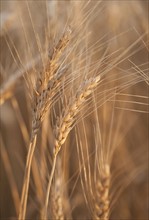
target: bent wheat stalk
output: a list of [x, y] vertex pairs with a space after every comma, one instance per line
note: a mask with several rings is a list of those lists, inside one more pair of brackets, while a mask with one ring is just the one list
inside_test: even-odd
[[80, 111], [80, 109], [88, 96], [89, 96], [96, 87], [97, 86], [100, 79], [100, 76], [98, 76], [94, 78], [90, 78], [89, 80], [84, 81], [76, 93], [74, 99], [70, 99], [70, 101], [67, 106], [57, 120], [56, 125], [54, 131], [55, 136], [54, 153], [53, 163], [51, 172], [48, 184], [47, 190], [45, 204], [43, 220], [47, 218], [47, 214], [48, 208], [49, 198], [51, 187], [52, 182], [54, 175], [56, 165], [57, 157], [58, 154], [62, 146], [66, 140], [68, 135], [71, 130], [72, 129], [76, 114]]

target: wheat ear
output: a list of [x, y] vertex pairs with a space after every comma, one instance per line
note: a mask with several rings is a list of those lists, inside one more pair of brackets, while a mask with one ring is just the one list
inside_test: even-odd
[[67, 108], [65, 109], [64, 110], [57, 120], [54, 132], [55, 136], [54, 153], [53, 163], [51, 172], [49, 180], [47, 189], [45, 205], [45, 209], [43, 218], [46, 219], [47, 215], [48, 206], [49, 200], [50, 191], [53, 178], [55, 170], [57, 155], [65, 141], [69, 133], [72, 128], [75, 118], [76, 115], [79, 111], [86, 99], [92, 92], [98, 84], [99, 80], [100, 80], [100, 76], [98, 76], [94, 78], [90, 78], [89, 80], [85, 80], [76, 93], [76, 94], [73, 99], [70, 99], [70, 101], [68, 104]]
[[55, 75], [59, 72], [60, 65], [59, 61], [61, 57], [63, 52], [68, 45], [70, 41], [72, 30], [68, 27], [60, 39], [57, 44], [53, 49], [51, 53], [49, 54], [49, 58], [47, 62], [47, 64], [44, 70], [44, 71], [41, 72], [37, 80], [36, 85], [36, 89], [37, 93], [35, 94], [39, 94], [43, 92], [48, 85], [48, 82], [52, 80], [53, 80], [53, 76], [55, 79]]
[[63, 77], [66, 69], [61, 69], [60, 67], [59, 69], [60, 65], [58, 62], [60, 58], [62, 53], [68, 44], [70, 40], [70, 36], [71, 32], [70, 28], [68, 28], [54, 49], [53, 53], [48, 57], [50, 58], [44, 70], [41, 74], [41, 76], [37, 79], [36, 86], [36, 92], [34, 92], [34, 99], [33, 114], [32, 112], [33, 117], [32, 128], [35, 134], [39, 129], [40, 125], [44, 118], [47, 111], [50, 107], [51, 103], [51, 101], [56, 92], [56, 90], [61, 83]]
[[95, 206], [94, 219], [99, 220], [108, 220], [109, 218], [109, 202], [110, 202], [109, 198], [110, 180], [110, 170], [109, 165], [105, 165], [104, 173], [102, 175], [100, 180], [98, 182], [97, 180], [96, 193], [97, 193], [96, 196]]

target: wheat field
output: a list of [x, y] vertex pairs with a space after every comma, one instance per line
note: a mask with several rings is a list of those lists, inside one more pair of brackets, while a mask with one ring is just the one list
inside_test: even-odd
[[133, 1], [118, 1], [114, 0], [88, 1], [82, 0], [78, 1], [28, 0], [17, 1], [1, 0], [0, 17], [1, 17], [0, 36], [0, 144], [1, 148], [0, 177], [0, 220], [122, 220], [147, 220], [149, 211], [148, 171], [149, 123], [149, 24], [148, 20], [149, 12], [149, 6], [148, 1], [137, 0]]

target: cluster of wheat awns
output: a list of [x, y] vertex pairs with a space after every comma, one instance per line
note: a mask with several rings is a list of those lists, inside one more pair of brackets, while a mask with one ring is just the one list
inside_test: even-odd
[[[35, 3], [27, 1], [19, 5], [21, 12], [8, 17], [4, 14], [3, 28], [0, 32], [1, 38], [11, 55], [7, 60], [8, 64], [5, 68], [5, 59], [1, 61], [1, 73], [10, 68], [15, 74], [8, 75], [6, 80], [2, 83], [0, 91], [0, 105], [9, 108], [8, 103], [16, 114], [16, 120], [19, 125], [19, 131], [27, 148], [27, 156], [25, 160], [25, 170], [23, 174], [23, 183], [19, 181], [21, 187], [17, 187], [15, 179], [12, 173], [11, 163], [5, 149], [5, 142], [2, 137], [2, 157], [6, 171], [10, 179], [10, 186], [16, 213], [19, 220], [24, 220], [31, 216], [42, 220], [51, 219], [56, 220], [77, 219], [77, 214], [85, 213], [87, 219], [109, 220], [119, 196], [126, 186], [137, 176], [146, 172], [146, 116], [148, 112], [147, 92], [149, 83], [148, 70], [146, 58], [141, 60], [142, 56], [146, 57], [146, 50], [148, 53], [148, 44], [146, 38], [146, 20], [142, 18], [141, 28], [129, 30], [127, 18], [125, 26], [121, 27], [120, 23], [124, 18], [119, 12], [123, 8], [124, 12], [128, 11], [127, 4], [96, 2], [71, 2], [45, 1], [41, 10], [42, 17], [37, 18]], [[134, 18], [138, 18], [138, 13], [142, 13], [141, 4], [137, 4], [136, 11], [132, 2], [130, 6], [130, 12], [134, 12]], [[21, 97], [25, 97], [23, 101], [18, 102], [16, 88], [21, 85]], [[10, 28], [22, 30], [9, 37]], [[19, 107], [25, 103], [28, 115]], [[143, 126], [141, 135], [138, 128], [134, 133], [135, 127]], [[139, 145], [142, 140], [142, 147], [136, 147], [138, 141]], [[145, 177], [139, 177], [138, 182], [142, 179], [142, 183]], [[98, 16], [106, 12], [100, 20]], [[107, 22], [107, 26], [104, 25], [104, 18]], [[78, 210], [79, 204], [83, 211]], [[119, 15], [120, 22], [116, 21]], [[110, 28], [111, 33], [106, 34]], [[125, 110], [129, 112], [126, 117]], [[20, 17], [17, 25], [16, 21]], [[30, 197], [34, 197], [33, 202]], [[134, 37], [137, 32], [137, 38]], [[57, 15], [58, 19], [53, 16]]]

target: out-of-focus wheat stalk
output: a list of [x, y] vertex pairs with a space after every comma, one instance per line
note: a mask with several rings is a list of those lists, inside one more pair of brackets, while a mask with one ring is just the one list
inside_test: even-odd
[[8, 154], [6, 150], [3, 142], [2, 137], [1, 138], [1, 152], [3, 163], [4, 163], [7, 174], [10, 178], [10, 186], [12, 195], [14, 202], [16, 212], [18, 215], [19, 210], [20, 198], [18, 191], [16, 182], [14, 178], [10, 162]]

